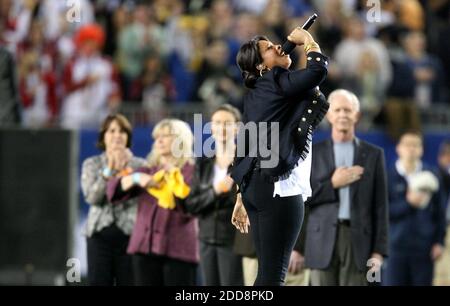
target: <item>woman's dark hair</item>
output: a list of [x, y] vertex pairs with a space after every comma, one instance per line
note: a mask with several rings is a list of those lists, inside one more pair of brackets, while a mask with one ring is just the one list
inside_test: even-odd
[[109, 127], [113, 121], [116, 121], [120, 127], [122, 131], [124, 131], [127, 135], [127, 142], [126, 146], [127, 148], [131, 147], [132, 133], [132, 128], [130, 123], [126, 117], [124, 115], [120, 114], [115, 114], [111, 115], [108, 115], [103, 122], [100, 129], [98, 137], [97, 146], [97, 147], [103, 151], [107, 150], [105, 144], [104, 140], [104, 136]]
[[241, 114], [239, 110], [235, 107], [230, 104], [222, 104], [215, 109], [212, 114], [213, 116], [216, 112], [221, 111], [225, 111], [231, 114], [232, 114], [235, 119], [235, 122], [240, 122], [241, 120]]
[[260, 76], [260, 71], [256, 67], [263, 62], [260, 52], [258, 43], [262, 40], [268, 41], [268, 38], [265, 36], [257, 36], [245, 43], [241, 46], [236, 58], [237, 63], [241, 71], [245, 86], [249, 88], [254, 88], [256, 81]]

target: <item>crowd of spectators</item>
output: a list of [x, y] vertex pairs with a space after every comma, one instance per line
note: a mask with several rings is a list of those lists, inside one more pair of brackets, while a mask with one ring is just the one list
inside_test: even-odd
[[[311, 28], [327, 55], [331, 58], [328, 78], [321, 90], [326, 94], [337, 88], [345, 88], [355, 92], [361, 101], [366, 120], [361, 127], [368, 128], [375, 124], [383, 125], [394, 138], [405, 128], [420, 128], [420, 110], [437, 103], [449, 104], [448, 90], [450, 83], [450, 45], [447, 38], [450, 30], [450, 0], [388, 0], [373, 4], [363, 0], [260, 0], [256, 1], [234, 0], [83, 0], [71, 1], [49, 0], [0, 0], [0, 45], [12, 54], [15, 64], [22, 125], [35, 127], [58, 126], [77, 128], [97, 127], [108, 112], [114, 111], [125, 101], [133, 104], [143, 111], [154, 112], [171, 105], [187, 103], [203, 103], [206, 108], [228, 103], [241, 108], [243, 89], [241, 75], [235, 63], [235, 57], [240, 44], [257, 34], [265, 34], [274, 41], [282, 43], [291, 29], [301, 24], [313, 11], [319, 14], [319, 21]], [[295, 66], [301, 65], [300, 47], [293, 56]]]

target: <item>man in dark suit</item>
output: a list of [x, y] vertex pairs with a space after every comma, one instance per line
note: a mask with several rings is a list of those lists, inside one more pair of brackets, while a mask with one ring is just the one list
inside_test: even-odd
[[[329, 95], [330, 108], [327, 114], [327, 118], [332, 127], [331, 139], [324, 141], [313, 146], [311, 183], [313, 192], [312, 197], [308, 200], [309, 212], [305, 245], [305, 266], [311, 269], [311, 285], [367, 285], [370, 280], [380, 281], [376, 277], [388, 248], [388, 208], [386, 174], [383, 150], [355, 137], [355, 126], [360, 116], [358, 98], [350, 91], [339, 89]], [[368, 267], [372, 267], [368, 273]]]

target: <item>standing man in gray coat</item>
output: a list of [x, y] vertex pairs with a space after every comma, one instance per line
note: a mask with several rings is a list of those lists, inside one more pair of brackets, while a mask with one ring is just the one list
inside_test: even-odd
[[306, 204], [310, 206], [305, 245], [305, 266], [311, 269], [311, 285], [366, 285], [374, 279], [378, 281], [377, 274], [388, 249], [388, 207], [387, 186], [384, 155], [382, 149], [357, 138], [355, 134], [355, 126], [360, 116], [358, 99], [352, 92], [340, 89], [331, 93], [328, 98], [330, 105], [327, 118], [333, 128], [331, 138], [313, 146], [311, 183], [313, 194]]

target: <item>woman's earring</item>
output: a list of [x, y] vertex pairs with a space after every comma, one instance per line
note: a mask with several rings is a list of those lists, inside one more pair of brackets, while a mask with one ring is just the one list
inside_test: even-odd
[[263, 65], [261, 64], [260, 64], [256, 67], [258, 71], [259, 69], [259, 74], [262, 78], [263, 70], [265, 70]]

